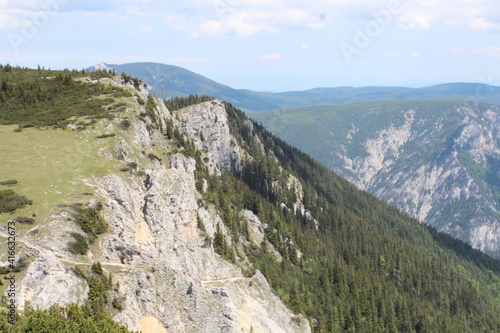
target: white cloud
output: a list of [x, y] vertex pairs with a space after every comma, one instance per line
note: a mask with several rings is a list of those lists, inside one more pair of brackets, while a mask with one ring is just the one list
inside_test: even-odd
[[385, 57], [397, 57], [401, 56], [401, 53], [397, 51], [392, 51], [394, 52], [389, 52], [384, 54]]
[[[234, 34], [240, 37], [247, 37], [260, 33], [274, 33], [298, 26], [318, 29], [327, 28], [338, 19], [345, 20], [375, 20], [374, 14], [389, 14], [389, 24], [397, 24], [404, 29], [430, 29], [438, 25], [455, 26], [465, 26], [471, 29], [485, 31], [500, 30], [500, 17], [493, 14], [500, 12], [500, 3], [496, 0], [456, 0], [452, 1], [438, 0], [375, 0], [371, 1], [361, 0], [318, 0], [314, 1], [298, 0], [198, 0], [205, 5], [212, 3], [208, 7], [204, 7], [207, 14], [201, 15], [201, 21], [195, 29], [201, 35], [207, 34], [216, 35]], [[203, 28], [212, 28], [205, 34]], [[237, 25], [235, 20], [241, 20]]]
[[126, 5], [125, 8], [125, 13], [128, 15], [138, 16], [143, 17], [148, 15], [142, 11], [141, 10], [139, 6], [133, 5]]
[[[326, 29], [337, 20], [374, 20], [374, 13], [390, 13], [390, 23], [408, 29], [430, 29], [438, 25], [461, 26], [480, 31], [500, 31], [500, 2], [496, 0], [455, 0], [451, 1], [439, 0], [376, 0], [370, 1], [362, 0], [192, 0], [188, 2], [156, 0], [90, 0], [82, 1], [60, 0], [0, 0], [0, 29], [8, 30], [10, 26], [18, 27], [25, 16], [13, 10], [39, 11], [45, 3], [56, 2], [62, 3], [60, 10], [64, 12], [79, 12], [84, 11], [108, 13], [111, 9], [125, 19], [135, 19], [157, 15], [179, 18], [186, 22], [179, 27], [172, 22], [168, 22], [175, 29], [193, 37], [206, 35], [211, 36], [233, 35], [240, 38], [244, 38], [263, 33], [273, 33], [300, 28]], [[391, 8], [398, 8], [394, 12]]]
[[141, 31], [144, 33], [150, 33], [154, 30], [152, 26], [143, 26], [142, 28], [141, 26]]
[[400, 22], [400, 26], [406, 29], [428, 29], [432, 27], [436, 23], [437, 19], [431, 15], [428, 15], [424, 13], [407, 13], [409, 14], [402, 15], [399, 20]]
[[300, 44], [300, 47], [304, 49], [308, 49], [309, 48], [309, 44], [304, 42]]
[[218, 20], [205, 20], [196, 31], [198, 35], [219, 36], [229, 34], [233, 34], [240, 38], [245, 38], [257, 34], [265, 32], [270, 33], [276, 33], [286, 26], [302, 24], [311, 20], [310, 16], [306, 11], [295, 9], [291, 9], [280, 11], [253, 10], [233, 9], [224, 13], [223, 17]]
[[496, 14], [500, 12], [500, 2], [493, 0], [456, 0], [452, 1], [436, 0], [416, 0], [414, 1], [405, 3], [401, 14], [397, 19], [401, 27], [409, 29], [428, 29], [441, 24], [449, 26], [464, 26], [473, 30], [484, 31], [500, 31], [500, 16]]
[[481, 31], [500, 31], [500, 22], [495, 22], [487, 19], [483, 17], [479, 17], [474, 19], [469, 22], [470, 27], [474, 30]]
[[267, 54], [269, 55], [265, 55], [261, 57], [261, 60], [272, 60], [274, 61], [283, 59], [282, 58], [282, 56], [278, 54]]
[[475, 49], [474, 48], [473, 52], [481, 55], [485, 55], [494, 57], [499, 58], [500, 58], [500, 47], [485, 47], [487, 48]]
[[412, 51], [411, 54], [411, 56], [416, 58], [420, 57], [420, 53], [416, 51]]

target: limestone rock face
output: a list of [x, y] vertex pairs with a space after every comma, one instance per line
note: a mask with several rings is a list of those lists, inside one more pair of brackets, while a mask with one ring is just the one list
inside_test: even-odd
[[179, 122], [179, 126], [185, 135], [195, 143], [196, 147], [204, 152], [209, 160], [206, 163], [212, 173], [222, 170], [241, 170], [241, 160], [240, 149], [236, 144], [236, 140], [230, 135], [227, 116], [223, 103], [219, 100], [212, 101], [203, 103], [185, 108], [179, 111], [177, 115]]
[[364, 153], [351, 160], [346, 154], [340, 154], [343, 166], [336, 164], [333, 168], [340, 174], [352, 181], [359, 187], [367, 190], [414, 217], [454, 236], [468, 242], [476, 248], [500, 258], [500, 209], [498, 199], [500, 177], [498, 173], [500, 162], [500, 110], [495, 105], [483, 110], [480, 106], [469, 105], [450, 109], [448, 117], [424, 114], [420, 109], [412, 109], [404, 112], [405, 122], [397, 127], [390, 123], [363, 139]]
[[[66, 243], [57, 239], [61, 244], [55, 246], [50, 238], [34, 236], [25, 240], [25, 246], [35, 258], [21, 282], [20, 302], [30, 300], [35, 307], [47, 308], [54, 304], [84, 303], [89, 289], [85, 281], [71, 270], [76, 266], [89, 268], [93, 262], [100, 262], [106, 275], [112, 275], [123, 310], [114, 315], [114, 319], [131, 329], [146, 332], [310, 332], [309, 324], [304, 317], [294, 315], [273, 292], [263, 275], [259, 271], [252, 276], [245, 276], [237, 265], [222, 259], [214, 250], [209, 240], [219, 225], [230, 244], [232, 240], [215, 207], [205, 204], [195, 186], [195, 160], [176, 151], [150, 120], [131, 116], [132, 122], [125, 135], [114, 138], [111, 145], [101, 151], [102, 159], [118, 160], [133, 166], [131, 171], [94, 176], [86, 181], [95, 191], [94, 195], [102, 204], [101, 215], [109, 225], [109, 232], [98, 237], [86, 256], [77, 256], [67, 252], [67, 242], [72, 239], [67, 235]], [[172, 121], [203, 153], [210, 171], [216, 174], [224, 170], [241, 170], [240, 148], [230, 133], [225, 109], [220, 101], [206, 102], [171, 114], [160, 100], [156, 100], [155, 112], [161, 128], [165, 128], [166, 119]], [[82, 232], [75, 224], [62, 216], [56, 221], [68, 226], [67, 232]], [[197, 228], [197, 218], [202, 219], [206, 232]], [[143, 100], [148, 98], [146, 90], [137, 92]], [[118, 125], [111, 123], [108, 127], [111, 132]]]
[[19, 309], [23, 310], [28, 300], [34, 308], [47, 308], [54, 304], [59, 304], [63, 306], [73, 303], [83, 304], [83, 300], [86, 296], [89, 288], [83, 279], [76, 277], [72, 271], [64, 266], [52, 253], [48, 252], [35, 260], [30, 266], [22, 282], [18, 301]]

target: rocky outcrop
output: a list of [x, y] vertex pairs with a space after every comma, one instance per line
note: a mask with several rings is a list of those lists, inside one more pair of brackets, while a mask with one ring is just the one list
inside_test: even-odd
[[64, 306], [73, 303], [83, 304], [83, 300], [85, 299], [88, 292], [88, 287], [86, 283], [83, 279], [76, 277], [72, 270], [67, 268], [60, 260], [55, 257], [53, 253], [47, 252], [31, 263], [22, 282], [18, 299], [19, 309], [24, 310], [26, 302], [30, 302], [33, 307], [38, 308], [48, 308], [55, 303]]
[[[352, 181], [359, 187], [367, 190], [414, 217], [468, 242], [476, 248], [495, 256], [500, 256], [500, 212], [498, 198], [500, 187], [494, 183], [499, 181], [498, 166], [500, 159], [500, 131], [499, 108], [495, 106], [455, 106], [453, 110], [443, 110], [429, 114], [419, 109], [401, 110], [406, 120], [400, 127], [389, 124], [362, 140], [366, 153], [351, 159], [344, 153], [339, 154], [344, 165], [335, 167], [336, 171]], [[446, 116], [440, 114], [447, 112]]]
[[184, 135], [192, 140], [198, 149], [205, 153], [205, 162], [212, 174], [216, 172], [220, 174], [220, 170], [225, 170], [229, 171], [233, 170], [237, 171], [241, 171], [241, 159], [240, 148], [237, 146], [236, 141], [229, 132], [228, 120], [224, 105], [220, 100], [214, 100], [212, 101], [203, 103], [182, 109], [176, 113], [178, 121], [178, 125], [181, 129]]
[[[309, 324], [305, 318], [293, 314], [274, 293], [262, 274], [258, 271], [252, 276], [244, 276], [240, 267], [223, 259], [214, 250], [210, 241], [219, 225], [230, 244], [231, 238], [215, 208], [205, 202], [195, 186], [195, 159], [178, 152], [156, 127], [166, 128], [166, 120], [171, 120], [203, 153], [205, 164], [214, 175], [224, 170], [241, 170], [241, 149], [230, 134], [224, 106], [220, 101], [207, 102], [181, 110], [172, 115], [158, 99], [155, 112], [160, 125], [138, 116], [143, 110], [134, 96], [136, 111], [131, 110], [128, 118], [133, 120], [124, 135], [117, 135], [111, 146], [99, 151], [103, 159], [118, 160], [134, 166], [130, 171], [96, 176], [86, 180], [94, 189], [96, 198], [103, 204], [101, 215], [109, 225], [109, 232], [99, 237], [87, 256], [74, 256], [67, 251], [68, 235], [61, 246], [54, 246], [49, 238], [34, 236], [29, 240], [37, 244], [30, 246], [36, 259], [30, 264], [25, 277], [20, 281], [21, 289], [20, 302], [31, 301], [35, 307], [46, 308], [53, 304], [81, 303], [87, 298], [88, 285], [71, 270], [77, 265], [89, 268], [93, 262], [100, 262], [106, 275], [111, 275], [116, 284], [116, 295], [124, 308], [113, 317], [130, 329], [148, 332], [310, 332]], [[58, 221], [78, 232], [79, 228], [62, 215]], [[117, 120], [106, 126], [109, 131], [117, 129]], [[206, 231], [201, 231], [197, 226], [198, 218], [202, 221]], [[147, 90], [137, 92], [144, 101], [147, 97]], [[262, 226], [256, 226], [262, 235]]]

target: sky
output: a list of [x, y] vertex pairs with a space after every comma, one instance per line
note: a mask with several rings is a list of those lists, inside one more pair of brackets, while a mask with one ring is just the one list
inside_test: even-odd
[[148, 61], [180, 66], [234, 88], [273, 92], [337, 86], [398, 86], [419, 87], [450, 82], [477, 82], [500, 86], [500, 1], [496, 0], [187, 0], [88, 0], [82, 1], [60, 0], [0, 0], [0, 63], [35, 68], [39, 66], [55, 69], [81, 69], [100, 63], [117, 64]]

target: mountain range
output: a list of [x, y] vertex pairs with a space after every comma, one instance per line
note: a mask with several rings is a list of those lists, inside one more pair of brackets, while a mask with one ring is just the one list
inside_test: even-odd
[[184, 96], [192, 94], [207, 95], [226, 100], [242, 110], [251, 111], [258, 111], [327, 104], [338, 105], [362, 102], [389, 100], [450, 100], [495, 103], [500, 104], [500, 87], [494, 86], [484, 83], [450, 83], [421, 88], [393, 87], [350, 87], [318, 88], [302, 91], [293, 91], [277, 93], [259, 92], [242, 89], [238, 90], [219, 83], [180, 67], [156, 63], [131, 63], [122, 65], [110, 64], [102, 64], [89, 68], [89, 70], [106, 68], [115, 71], [119, 74], [124, 73], [139, 78], [152, 87], [152, 91], [155, 95], [165, 99], [176, 96]]
[[[228, 102], [196, 95], [167, 102], [150, 94], [139, 79], [102, 72], [34, 70], [0, 65], [0, 153], [4, 161], [0, 168], [0, 235], [9, 251], [0, 251], [0, 331], [5, 332], [52, 332], [63, 331], [96, 332], [245, 332], [498, 332], [500, 328], [500, 262], [459, 240], [419, 222], [335, 174], [309, 156], [270, 133]], [[413, 116], [409, 113], [393, 125], [399, 129]], [[487, 110], [480, 117], [489, 117]]]
[[381, 101], [337, 106], [315, 106], [273, 111], [249, 113], [257, 120], [261, 122], [276, 135], [310, 154], [323, 164], [363, 189], [367, 190], [414, 217], [471, 244], [475, 247], [496, 257], [500, 256], [500, 107], [484, 103], [441, 101]]
[[159, 77], [168, 78], [168, 84], [177, 87], [175, 94], [205, 94], [225, 99], [246, 111], [248, 115], [260, 122], [276, 135], [306, 152], [332, 170], [416, 218], [465, 241], [493, 256], [500, 257], [500, 187], [499, 115], [497, 106], [485, 102], [500, 103], [500, 87], [476, 83], [452, 83], [422, 88], [388, 87], [353, 87], [319, 88], [303, 91], [268, 93], [232, 89], [178, 67], [149, 63], [135, 63], [122, 65], [102, 65], [98, 67], [136, 75], [154, 87], [152, 91], [158, 95]]

